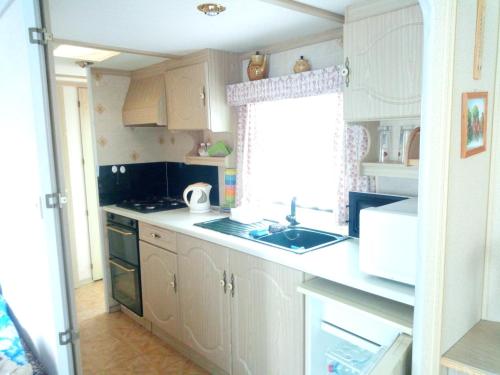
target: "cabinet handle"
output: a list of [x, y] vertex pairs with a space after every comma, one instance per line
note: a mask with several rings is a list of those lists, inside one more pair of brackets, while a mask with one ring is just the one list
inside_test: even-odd
[[205, 86], [204, 87], [203, 85], [202, 90], [200, 93], [200, 99], [202, 100], [203, 104], [204, 107], [206, 105], [206, 101]]
[[350, 64], [348, 56], [345, 61], [344, 68], [343, 68], [341, 73], [345, 78], [345, 83], [346, 87], [349, 87], [350, 79]]
[[155, 239], [158, 239], [162, 237], [158, 234], [156, 233], [151, 233], [151, 237]]
[[229, 284], [228, 282], [228, 288], [230, 292], [232, 298], [233, 297], [234, 297], [235, 290], [234, 279], [234, 274], [231, 274], [231, 280]]
[[228, 292], [227, 291], [226, 274], [226, 271], [223, 272], [223, 277], [220, 281], [221, 288], [222, 286], [225, 294]]
[[170, 282], [171, 287], [173, 288], [175, 293], [177, 293], [177, 285], [176, 276], [174, 273], [173, 279], [174, 280]]

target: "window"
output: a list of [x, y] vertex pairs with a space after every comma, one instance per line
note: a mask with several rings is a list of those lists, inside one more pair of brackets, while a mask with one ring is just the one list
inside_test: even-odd
[[344, 123], [339, 117], [338, 111], [342, 112], [342, 106], [338, 93], [302, 98], [263, 102], [250, 104], [248, 110], [249, 132], [253, 138], [251, 148], [250, 173], [245, 190], [248, 203], [288, 203], [294, 195], [301, 206], [329, 210], [333, 210], [337, 203], [337, 192], [338, 180], [343, 172], [343, 151]]

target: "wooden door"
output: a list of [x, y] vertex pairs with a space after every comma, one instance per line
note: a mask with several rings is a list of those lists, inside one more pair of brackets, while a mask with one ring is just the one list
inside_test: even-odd
[[182, 338], [184, 343], [189, 346], [210, 361], [229, 373], [231, 366], [230, 341], [230, 326], [229, 295], [222, 284], [224, 272], [228, 270], [228, 249], [205, 241], [182, 235], [178, 235], [177, 239], [179, 262], [179, 289], [182, 319]]
[[423, 23], [420, 7], [416, 5], [344, 25], [344, 53], [349, 62], [350, 69], [349, 78], [349, 86], [344, 89], [344, 117], [346, 121], [373, 120], [407, 117], [420, 117], [422, 57], [423, 45]]
[[190, 130], [209, 129], [208, 116], [208, 67], [206, 62], [179, 68], [166, 72], [165, 76], [166, 82], [168, 129], [173, 130]]
[[177, 258], [176, 254], [170, 252], [142, 241], [140, 241], [141, 281], [142, 279], [143, 305], [144, 317], [167, 333], [176, 338], [180, 338], [179, 306], [177, 292]]
[[303, 280], [303, 273], [280, 265], [238, 252], [232, 251], [230, 255], [231, 275], [234, 279], [233, 287], [234, 295], [231, 299], [232, 347], [233, 375], [259, 375], [263, 374], [276, 375], [304, 375], [304, 309], [303, 296], [297, 292], [297, 287]]

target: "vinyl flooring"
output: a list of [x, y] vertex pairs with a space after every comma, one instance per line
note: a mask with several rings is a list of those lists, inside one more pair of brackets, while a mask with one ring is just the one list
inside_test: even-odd
[[132, 374], [163, 375], [208, 375], [209, 373], [202, 369], [179, 353], [121, 312], [107, 313], [104, 308], [104, 293], [102, 280], [76, 289], [76, 295], [77, 313], [80, 331], [80, 350], [84, 375], [128, 375]]

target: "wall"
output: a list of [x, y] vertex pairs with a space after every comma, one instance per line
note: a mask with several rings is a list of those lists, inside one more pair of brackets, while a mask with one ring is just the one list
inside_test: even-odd
[[[500, 221], [500, 133], [498, 129], [500, 125], [500, 117], [498, 114], [493, 117], [493, 136], [491, 148], [491, 164], [490, 195], [488, 225], [488, 230], [485, 278], [485, 288], [483, 310], [483, 318], [489, 320], [500, 321]], [[497, 56], [497, 65], [496, 92], [500, 93], [500, 52]], [[495, 96], [495, 103], [490, 102], [490, 108], [498, 109], [500, 97]]]
[[[275, 77], [284, 75], [293, 74], [293, 67], [296, 61], [302, 55], [308, 60], [313, 70], [335, 65], [343, 64], [344, 59], [343, 54], [342, 39], [332, 40], [301, 47], [269, 55], [268, 58], [269, 77]], [[249, 60], [247, 59], [242, 62], [242, 81], [248, 81], [247, 68]]]
[[[497, 0], [486, 0], [486, 15], [485, 24], [483, 66], [481, 80], [474, 81], [472, 77], [476, 12], [476, 1], [461, 0], [457, 1], [457, 23], [456, 27], [452, 107], [452, 124], [449, 163], [449, 181], [445, 265], [443, 305], [442, 318], [442, 334], [441, 351], [444, 352], [466, 333], [482, 316], [482, 297], [484, 272], [489, 184], [489, 170], [492, 128], [492, 105], [494, 97], [497, 49], [499, 4]], [[460, 158], [461, 130], [461, 93], [471, 91], [489, 91], [489, 105], [487, 151], [465, 159]]]
[[171, 161], [182, 162], [185, 155], [192, 150], [198, 135], [190, 132], [172, 132], [163, 127], [155, 128], [150, 127], [140, 128], [123, 127], [122, 118], [122, 109], [130, 81], [129, 77], [121, 75], [101, 74], [92, 69], [92, 73], [89, 78], [92, 95], [91, 106], [93, 106], [93, 120], [95, 131], [98, 165], [105, 165], [155, 162], [162, 161]]

